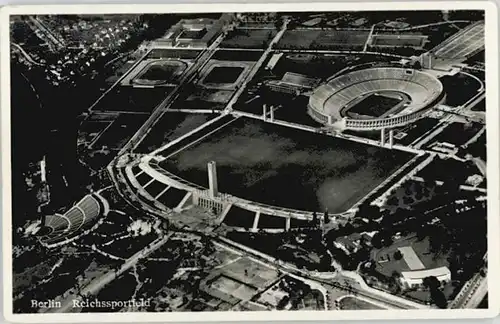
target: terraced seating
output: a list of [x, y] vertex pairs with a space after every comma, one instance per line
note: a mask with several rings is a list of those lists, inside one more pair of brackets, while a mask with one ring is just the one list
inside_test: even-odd
[[50, 228], [51, 232], [40, 240], [43, 242], [49, 244], [60, 241], [70, 237], [83, 227], [88, 224], [96, 220], [101, 213], [101, 205], [97, 199], [92, 195], [87, 195], [62, 215], [58, 214], [50, 215], [46, 216], [45, 220], [46, 226]]
[[342, 119], [341, 112], [348, 104], [364, 95], [377, 92], [386, 91], [394, 91], [404, 93], [410, 97], [411, 101], [404, 111], [400, 112], [397, 116], [403, 116], [403, 114], [416, 112], [425, 108], [439, 97], [443, 89], [441, 82], [433, 76], [422, 71], [390, 67], [380, 67], [361, 70], [342, 75], [323, 84], [314, 91], [309, 100], [309, 108], [315, 112], [315, 117], [318, 114], [325, 116], [331, 116], [334, 121]]

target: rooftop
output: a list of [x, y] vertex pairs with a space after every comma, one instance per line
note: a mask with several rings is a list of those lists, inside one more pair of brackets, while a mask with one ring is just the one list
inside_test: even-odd
[[406, 280], [420, 280], [430, 276], [433, 276], [440, 280], [447, 278], [451, 278], [451, 273], [447, 266], [446, 268], [445, 266], [441, 267], [416, 271], [410, 271], [402, 272], [402, 277]]
[[411, 246], [404, 246], [406, 247], [401, 247], [397, 249], [402, 253], [404, 259], [410, 270], [418, 270], [425, 269], [424, 265]]

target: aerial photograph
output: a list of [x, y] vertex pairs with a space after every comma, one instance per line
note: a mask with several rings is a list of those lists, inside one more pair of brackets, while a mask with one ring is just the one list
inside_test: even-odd
[[10, 15], [10, 82], [12, 210], [12, 313], [53, 313], [389, 310], [488, 309], [485, 38], [485, 11], [473, 10], [399, 11], [376, 11], [131, 14]]

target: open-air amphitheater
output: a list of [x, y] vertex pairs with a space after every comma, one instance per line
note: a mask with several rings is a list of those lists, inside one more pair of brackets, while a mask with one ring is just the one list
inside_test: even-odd
[[76, 239], [82, 233], [82, 229], [89, 228], [93, 226], [97, 222], [99, 217], [108, 213], [109, 209], [107, 201], [99, 195], [95, 194], [88, 194], [67, 211], [63, 214], [45, 215], [45, 230], [50, 231], [39, 238], [42, 244], [48, 247], [53, 247], [68, 243], [68, 241]]
[[[310, 97], [308, 108], [309, 115], [318, 122], [341, 129], [364, 130], [379, 130], [385, 128], [403, 126], [418, 119], [431, 108], [444, 99], [443, 86], [437, 78], [423, 71], [411, 69], [392, 67], [381, 67], [377, 68], [370, 68], [345, 74], [330, 80], [316, 89]], [[384, 114], [380, 117], [366, 118], [353, 118], [348, 116], [347, 112], [363, 99], [373, 94], [384, 95], [384, 93], [399, 93], [409, 100], [390, 114]]]

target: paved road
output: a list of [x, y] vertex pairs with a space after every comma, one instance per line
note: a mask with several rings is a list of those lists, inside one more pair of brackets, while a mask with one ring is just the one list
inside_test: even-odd
[[270, 52], [271, 52], [274, 45], [279, 42], [279, 41], [285, 32], [288, 26], [289, 20], [285, 20], [279, 32], [275, 36], [259, 59], [255, 64], [239, 86], [238, 90], [236, 92], [226, 106], [226, 111], [231, 111], [233, 106], [246, 88], [246, 84], [253, 78], [260, 68], [264, 62]]
[[31, 63], [35, 65], [42, 66], [44, 66], [44, 64], [42, 64], [34, 60], [29, 53], [26, 52], [19, 44], [11, 42], [12, 47], [13, 46], [20, 51], [27, 60]]
[[485, 95], [484, 91], [478, 94], [477, 94], [475, 98], [466, 103], [462, 106], [457, 107], [453, 114], [449, 114], [443, 117], [438, 124], [422, 136], [413, 142], [411, 146], [417, 149], [419, 149], [431, 140], [440, 133], [448, 126], [452, 123], [454, 118], [456, 114], [460, 114], [464, 111], [468, 111], [482, 100], [483, 100]]
[[49, 38], [52, 43], [58, 47], [65, 47], [66, 45], [63, 41], [54, 35], [52, 31], [43, 24], [38, 18], [31, 16], [29, 16], [30, 21], [41, 31]]

